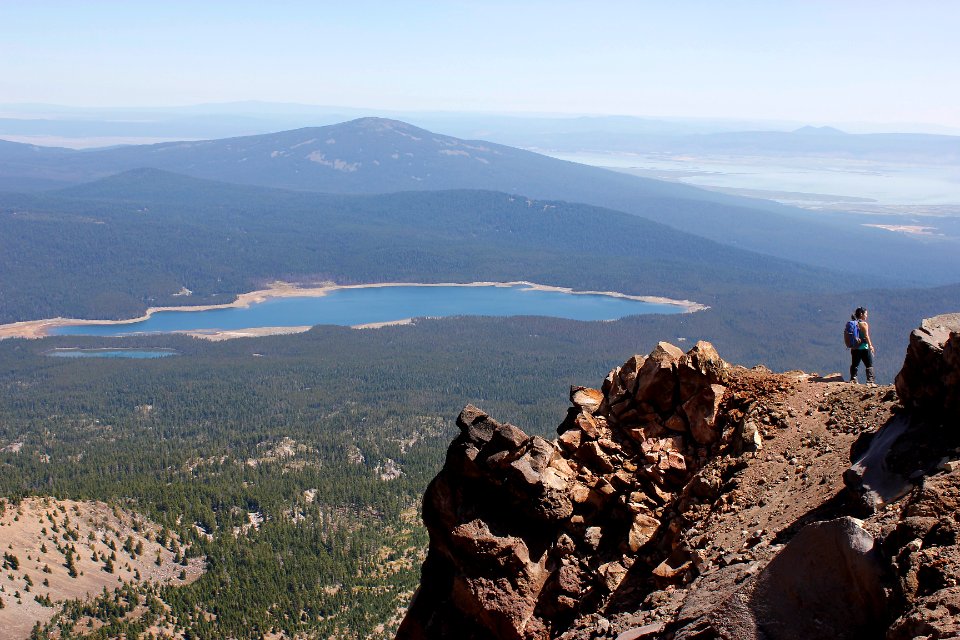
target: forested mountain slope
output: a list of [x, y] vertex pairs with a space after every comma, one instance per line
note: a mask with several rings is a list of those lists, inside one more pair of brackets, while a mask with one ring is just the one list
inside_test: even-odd
[[433, 133], [402, 122], [377, 118], [365, 118], [341, 124], [237, 138], [76, 151], [6, 144], [0, 148], [0, 183], [16, 190], [53, 184], [72, 184], [136, 168], [151, 167], [227, 182], [335, 193], [382, 193], [394, 191], [452, 189], [489, 189], [536, 198], [582, 202], [636, 214], [715, 241], [805, 263], [843, 270], [851, 264], [869, 265], [868, 271], [906, 283], [942, 284], [960, 279], [960, 267], [952, 257], [958, 249], [957, 239], [903, 237], [877, 228], [866, 228], [856, 220], [825, 216], [764, 201], [723, 195], [683, 185], [647, 179], [553, 159], [530, 152], [481, 141], [468, 141]]
[[[707, 304], [723, 293], [763, 295], [773, 291], [824, 292], [844, 287], [844, 275], [725, 246], [639, 217], [580, 204], [532, 200], [503, 193], [483, 191], [406, 192], [372, 196], [338, 196], [211, 183], [155, 170], [137, 170], [54, 194], [0, 195], [0, 271], [9, 285], [4, 287], [0, 323], [56, 316], [107, 318], [138, 316], [148, 306], [229, 302], [234, 295], [277, 279], [304, 281], [334, 280], [339, 283], [516, 281], [524, 280], [573, 288], [696, 300]], [[174, 297], [184, 286], [195, 293], [190, 299]]]

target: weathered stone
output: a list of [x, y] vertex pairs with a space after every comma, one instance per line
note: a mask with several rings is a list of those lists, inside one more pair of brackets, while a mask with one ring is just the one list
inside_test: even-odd
[[895, 381], [897, 394], [905, 406], [928, 412], [943, 412], [954, 417], [960, 417], [960, 313], [950, 313], [923, 320], [920, 327], [912, 332], [904, 364]]
[[571, 497], [574, 502], [579, 504], [587, 501], [591, 492], [590, 488], [580, 483], [573, 483], [571, 490]]
[[576, 564], [562, 565], [557, 572], [557, 586], [560, 591], [578, 596], [580, 595], [583, 587], [583, 572]]
[[553, 490], [561, 493], [565, 493], [569, 487], [570, 479], [570, 474], [561, 474], [555, 467], [551, 466], [543, 470], [540, 476], [540, 482], [543, 486], [545, 490]]
[[531, 458], [527, 455], [511, 462], [509, 466], [515, 471], [514, 479], [520, 479], [524, 482], [530, 485], [534, 485], [540, 482], [541, 475], [539, 471], [535, 470], [531, 464]]
[[686, 459], [681, 453], [674, 451], [669, 451], [666, 455], [667, 465], [666, 469], [668, 470], [681, 472], [684, 473], [688, 470]]
[[688, 426], [684, 416], [678, 412], [671, 415], [668, 419], [664, 421], [664, 426], [668, 429], [675, 432], [688, 432]]
[[703, 386], [722, 383], [726, 364], [721, 358], [711, 343], [699, 340], [696, 345], [680, 358], [677, 368], [677, 373], [680, 390], [680, 401], [684, 402], [698, 393]]
[[680, 349], [666, 342], [660, 342], [644, 363], [637, 376], [637, 386], [635, 396], [637, 402], [649, 404], [659, 415], [665, 415], [671, 413], [674, 407], [677, 384], [675, 369], [680, 359], [684, 354]]
[[914, 640], [922, 638], [960, 638], [960, 586], [951, 586], [919, 599], [916, 605], [892, 624], [886, 636], [887, 640]]
[[557, 539], [555, 548], [561, 556], [567, 556], [573, 553], [577, 549], [573, 540], [567, 533], [561, 533]]
[[500, 425], [495, 421], [489, 418], [487, 414], [472, 404], [468, 404], [461, 412], [456, 422], [461, 431], [461, 437], [470, 442], [480, 445], [486, 444], [492, 437], [495, 429]]
[[682, 451], [684, 446], [683, 436], [675, 436], [671, 437], [649, 438], [643, 441], [640, 445], [641, 451], [646, 455], [658, 454], [662, 452], [678, 451]]
[[645, 493], [659, 505], [666, 505], [672, 498], [672, 493], [666, 490], [661, 486], [662, 482], [658, 482], [655, 478], [650, 477], [649, 480], [642, 485]]
[[604, 398], [602, 391], [595, 389], [578, 386], [571, 386], [570, 393], [570, 399], [573, 404], [584, 412], [591, 415], [596, 412]]
[[594, 483], [593, 490], [601, 495], [605, 497], [609, 497], [615, 494], [616, 490], [612, 483], [605, 478], [601, 477]]
[[596, 441], [583, 443], [576, 453], [577, 458], [585, 464], [593, 469], [602, 473], [609, 473], [613, 471], [614, 467], [610, 459], [600, 446]]
[[558, 441], [563, 448], [568, 451], [575, 451], [581, 444], [583, 433], [580, 429], [570, 429], [572, 430], [565, 431], [558, 437]]
[[594, 415], [593, 417], [599, 431], [602, 437], [606, 437], [609, 431], [609, 424], [607, 418], [601, 415]]
[[604, 581], [604, 585], [608, 591], [612, 592], [616, 590], [625, 578], [628, 572], [627, 568], [617, 561], [613, 561], [602, 565], [598, 568], [598, 572]]
[[452, 602], [459, 612], [496, 633], [498, 637], [520, 639], [525, 637], [524, 630], [533, 613], [539, 594], [550, 574], [546, 569], [546, 554], [535, 560], [531, 558], [527, 544], [519, 537], [494, 535], [486, 523], [480, 520], [475, 520], [453, 527], [449, 539], [454, 555], [449, 557], [459, 569], [454, 576], [450, 594]]
[[619, 373], [620, 367], [616, 367], [608, 373], [601, 386], [601, 390], [605, 397], [609, 398], [614, 384], [619, 385]]
[[758, 424], [750, 418], [741, 423], [738, 427], [735, 434], [736, 440], [736, 448], [741, 452], [758, 452], [762, 450], [763, 444], [763, 437]]
[[615, 473], [608, 477], [611, 484], [613, 485], [617, 492], [622, 492], [633, 486], [635, 479], [633, 474], [622, 468], [615, 470]]
[[628, 535], [628, 547], [631, 553], [635, 553], [649, 541], [655, 534], [660, 524], [659, 521], [647, 514], [637, 512], [634, 516]]
[[635, 392], [635, 387], [638, 374], [646, 359], [645, 356], [637, 354], [628, 359], [619, 369], [618, 373], [621, 385], [627, 394], [632, 394]]
[[657, 422], [651, 422], [643, 426], [623, 430], [631, 439], [638, 443], [642, 443], [647, 440], [662, 437], [670, 432], [663, 426]]
[[697, 443], [707, 445], [714, 443], [719, 439], [719, 434], [716, 428], [716, 419], [726, 389], [723, 385], [711, 384], [701, 389], [699, 393], [692, 397], [681, 407], [687, 419], [691, 434]]
[[623, 453], [622, 449], [618, 443], [608, 438], [601, 438], [597, 440], [597, 444], [609, 455], [618, 455]]
[[575, 417], [575, 424], [583, 433], [588, 438], [594, 440], [600, 437], [601, 433], [600, 429], [596, 420], [591, 414], [582, 412]]
[[569, 462], [564, 458], [560, 456], [556, 456], [550, 462], [549, 466], [557, 471], [561, 475], [565, 477], [571, 477], [576, 474]]
[[515, 450], [524, 444], [528, 438], [527, 434], [517, 427], [509, 423], [505, 423], [496, 425], [486, 449]]
[[604, 383], [602, 390], [604, 394], [606, 402], [610, 405], [614, 404], [620, 401], [630, 394], [630, 390], [625, 386], [620, 375], [621, 366], [611, 371]]
[[886, 422], [870, 440], [868, 446], [853, 460], [853, 464], [843, 474], [843, 481], [847, 487], [867, 511], [872, 511], [881, 506], [899, 499], [905, 495], [912, 489], [913, 485], [901, 470], [892, 467], [887, 463], [890, 452], [911, 428], [911, 416], [907, 413], [901, 413]]
[[621, 633], [617, 636], [616, 640], [642, 640], [648, 638], [659, 638], [666, 626], [664, 622], [661, 621], [630, 629]]
[[533, 436], [529, 442], [529, 447], [528, 451], [532, 458], [536, 460], [536, 469], [541, 470], [550, 464], [551, 461], [558, 455], [554, 444], [539, 436]]
[[716, 470], [707, 470], [705, 469], [696, 474], [690, 481], [688, 485], [690, 493], [694, 496], [701, 498], [715, 498], [719, 493], [722, 481]]
[[[960, 505], [960, 473], [941, 473], [958, 455], [960, 440], [934, 398], [949, 403], [942, 389], [895, 413], [890, 423], [930, 404], [923, 443], [908, 438], [880, 462], [918, 483], [900, 508], [887, 510], [869, 525], [884, 536], [883, 579], [874, 581], [872, 541], [855, 531], [822, 535], [808, 549], [794, 547], [808, 534], [789, 525], [819, 514], [808, 510], [816, 495], [832, 496], [838, 449], [855, 436], [840, 429], [870, 427], [892, 403], [885, 391], [824, 386], [803, 397], [806, 406], [779, 401], [798, 383], [795, 377], [725, 370], [712, 348], [702, 343], [671, 364], [676, 354], [662, 344], [649, 360], [636, 359], [631, 381], [629, 363], [612, 371], [603, 385], [604, 399], [595, 413], [571, 408], [557, 444], [527, 437], [512, 425], [500, 425], [472, 406], [457, 420], [462, 432], [448, 450], [447, 464], [428, 489], [422, 508], [431, 541], [420, 589], [397, 636], [402, 640], [431, 640], [449, 637], [526, 639], [608, 637], [625, 628], [628, 637], [719, 638], [726, 640], [775, 640], [885, 637], [883, 625], [899, 615], [886, 640], [957, 635], [960, 588], [955, 586], [960, 570], [960, 525], [954, 517]], [[804, 438], [763, 442], [759, 416], [770, 416], [772, 423], [805, 422], [815, 430], [818, 410], [827, 429]], [[726, 456], [751, 447], [768, 446], [800, 461], [782, 473], [779, 459]], [[727, 415], [719, 416], [728, 374], [733, 388]], [[728, 424], [734, 433], [731, 449], [715, 447]], [[888, 608], [872, 599], [885, 588], [896, 596]], [[622, 402], [609, 404], [612, 395], [628, 391]], [[794, 489], [803, 505], [789, 504]], [[780, 538], [791, 541], [778, 556]], [[872, 436], [874, 442], [887, 436], [883, 429]], [[786, 519], [775, 523], [778, 508]]]
[[678, 563], [670, 558], [662, 562], [652, 571], [652, 575], [656, 584], [661, 588], [671, 585], [681, 584], [691, 575], [693, 568], [693, 564], [691, 560], [687, 559]]
[[519, 458], [522, 452], [510, 451], [498, 451], [482, 459], [484, 465], [489, 469], [500, 469], [507, 466], [512, 462]]
[[587, 528], [584, 534], [584, 542], [588, 548], [595, 550], [599, 547], [602, 536], [602, 529], [597, 526], [593, 526]]

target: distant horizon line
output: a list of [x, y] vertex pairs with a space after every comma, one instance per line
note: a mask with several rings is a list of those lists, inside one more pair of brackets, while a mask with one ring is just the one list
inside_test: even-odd
[[303, 115], [303, 111], [319, 111], [329, 116], [338, 115], [362, 117], [375, 114], [432, 116], [437, 117], [492, 117], [516, 119], [544, 119], [563, 120], [586, 119], [619, 119], [645, 121], [744, 124], [799, 128], [804, 126], [864, 129], [874, 129], [874, 131], [858, 131], [858, 133], [932, 133], [960, 135], [960, 127], [937, 122], [914, 122], [823, 120], [799, 120], [766, 116], [662, 115], [597, 112], [567, 112], [478, 110], [381, 108], [271, 101], [252, 99], [235, 101], [184, 103], [165, 105], [86, 105], [40, 102], [0, 102], [0, 119], [38, 120], [53, 114], [7, 114], [3, 112], [19, 109], [28, 111], [59, 110], [83, 112], [86, 116], [114, 111], [138, 113], [172, 113], [199, 110], [213, 116], [218, 108], [256, 107], [298, 109], [286, 113], [253, 109], [232, 115], [290, 116]]

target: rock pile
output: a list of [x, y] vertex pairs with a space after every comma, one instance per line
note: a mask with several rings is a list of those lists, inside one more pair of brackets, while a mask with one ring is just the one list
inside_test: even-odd
[[456, 421], [462, 433], [451, 445], [444, 468], [430, 486], [424, 500], [424, 518], [432, 541], [423, 570], [424, 580], [397, 637], [440, 638], [456, 629], [458, 637], [537, 638], [550, 636], [583, 611], [621, 591], [651, 582], [661, 586], [686, 582], [696, 575], [698, 556], [683, 543], [683, 528], [673, 509], [679, 498], [694, 502], [720, 488], [717, 477], [695, 477], [721, 440], [725, 426], [744, 434], [745, 447], [759, 448], [759, 428], [721, 421], [726, 365], [709, 343], [701, 342], [687, 352], [661, 342], [648, 357], [637, 355], [609, 373], [600, 389], [571, 387], [571, 407], [555, 442], [528, 436], [514, 425], [499, 423], [475, 407], [467, 406]]
[[960, 313], [927, 320], [914, 334], [896, 388], [904, 404], [898, 406], [893, 388], [866, 389], [797, 372], [782, 374], [727, 366], [709, 343], [701, 342], [687, 353], [661, 342], [648, 357], [635, 356], [609, 373], [600, 388], [571, 387], [571, 406], [553, 442], [499, 422], [470, 405], [458, 417], [459, 435], [450, 446], [445, 465], [424, 495], [423, 516], [431, 538], [420, 587], [399, 630], [398, 638], [531, 639], [794, 640], [946, 638], [960, 633], [960, 431]]

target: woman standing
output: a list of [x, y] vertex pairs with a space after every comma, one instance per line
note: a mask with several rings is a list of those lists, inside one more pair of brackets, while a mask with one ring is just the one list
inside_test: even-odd
[[850, 318], [857, 322], [859, 337], [859, 344], [851, 348], [850, 383], [857, 383], [857, 375], [859, 364], [862, 360], [865, 366], [867, 386], [876, 386], [873, 362], [875, 352], [869, 331], [868, 316], [868, 310], [862, 307], [858, 307]]

